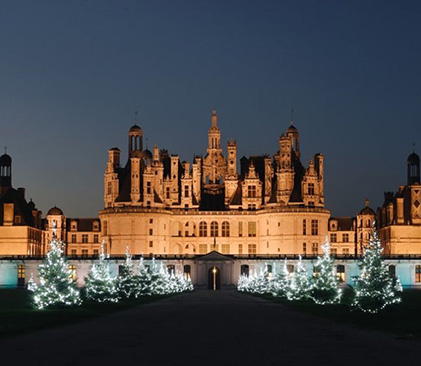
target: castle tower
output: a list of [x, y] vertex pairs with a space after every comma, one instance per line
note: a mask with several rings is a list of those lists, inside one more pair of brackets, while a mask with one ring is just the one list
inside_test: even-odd
[[141, 128], [136, 124], [130, 128], [128, 137], [129, 139], [129, 144], [128, 149], [129, 153], [129, 157], [139, 157], [141, 151], [142, 153], [143, 149], [143, 132]]
[[108, 150], [108, 158], [106, 171], [104, 179], [104, 201], [105, 207], [112, 207], [116, 198], [118, 197], [119, 193], [119, 184], [117, 170], [120, 166], [120, 150], [117, 148], [112, 148]]
[[227, 168], [227, 166], [225, 158], [222, 154], [222, 150], [220, 144], [221, 135], [220, 130], [217, 123], [218, 119], [215, 109], [212, 114], [212, 123], [210, 128], [208, 132], [208, 143], [207, 154], [203, 161], [203, 172], [202, 179], [204, 184], [219, 184], [221, 179], [225, 177]]
[[10, 156], [5, 153], [0, 158], [0, 194], [12, 187], [11, 186], [11, 179], [12, 177], [11, 172], [11, 168], [12, 160]]
[[300, 158], [300, 153], [299, 134], [297, 129], [294, 125], [293, 122], [293, 111], [292, 109], [291, 117], [290, 126], [286, 131], [286, 137], [288, 137], [291, 141], [292, 145], [292, 149], [294, 152], [297, 158]]
[[407, 184], [410, 185], [417, 183], [420, 183], [420, 159], [418, 155], [414, 152], [408, 156], [407, 163]]

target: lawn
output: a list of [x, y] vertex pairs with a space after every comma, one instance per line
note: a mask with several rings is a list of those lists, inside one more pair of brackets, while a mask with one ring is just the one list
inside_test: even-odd
[[352, 298], [352, 288], [346, 288], [344, 294], [341, 305], [316, 305], [312, 300], [300, 301], [290, 301], [283, 299], [275, 298], [271, 295], [261, 295], [267, 299], [279, 303], [297, 311], [309, 313], [320, 317], [339, 322], [352, 324], [365, 329], [377, 330], [389, 332], [394, 334], [401, 338], [421, 338], [421, 291], [408, 289], [402, 293], [402, 303], [387, 308], [377, 314], [369, 314], [351, 310], [350, 305]]
[[122, 310], [138, 305], [147, 303], [161, 299], [173, 295], [153, 296], [149, 296], [121, 301], [118, 303], [98, 303], [86, 301], [79, 307], [55, 309], [37, 310], [31, 307], [31, 297], [32, 293], [24, 289], [0, 289], [0, 338], [29, 332], [47, 328], [57, 327], [76, 322], [104, 315], [111, 312]]

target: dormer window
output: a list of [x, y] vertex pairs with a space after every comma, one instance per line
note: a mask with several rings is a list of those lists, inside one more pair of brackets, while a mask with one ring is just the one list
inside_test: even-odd
[[313, 195], [315, 194], [315, 190], [314, 183], [308, 183], [308, 195]]
[[256, 187], [255, 185], [249, 185], [248, 188], [248, 197], [251, 198], [256, 198], [257, 194]]

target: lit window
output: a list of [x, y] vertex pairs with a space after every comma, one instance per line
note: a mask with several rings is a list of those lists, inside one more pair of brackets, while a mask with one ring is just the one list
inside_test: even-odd
[[256, 237], [256, 222], [248, 222], [248, 236], [251, 237]]
[[72, 281], [76, 281], [77, 279], [77, 270], [76, 265], [69, 265], [68, 268], [69, 273], [69, 277]]
[[256, 244], [249, 244], [248, 247], [248, 254], [252, 254], [255, 255], [257, 252], [257, 248]]
[[343, 265], [337, 265], [337, 277], [340, 283], [346, 282], [345, 281], [345, 266]]
[[228, 244], [222, 244], [221, 249], [222, 253], [225, 254], [229, 254], [230, 250], [230, 245]]
[[243, 244], [239, 244], [238, 247], [238, 254], [241, 254], [239, 255], [243, 254]]
[[420, 281], [421, 283], [421, 265], [416, 265], [415, 268], [415, 282], [419, 283]]
[[207, 244], [199, 244], [199, 254], [206, 254], [207, 252]]

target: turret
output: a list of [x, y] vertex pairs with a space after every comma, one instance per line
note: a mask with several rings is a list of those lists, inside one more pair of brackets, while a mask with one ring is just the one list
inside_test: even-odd
[[11, 168], [12, 160], [10, 156], [5, 153], [0, 158], [0, 194], [12, 187], [11, 186], [11, 181], [12, 177]]
[[129, 157], [139, 157], [143, 149], [143, 133], [141, 128], [136, 124], [130, 128], [129, 133], [129, 147], [128, 149], [129, 153]]

